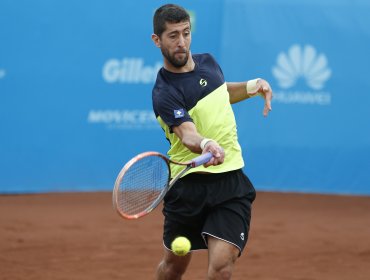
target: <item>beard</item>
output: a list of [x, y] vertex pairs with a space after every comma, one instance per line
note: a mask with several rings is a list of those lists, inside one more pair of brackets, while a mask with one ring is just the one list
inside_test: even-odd
[[[186, 65], [187, 62], [189, 57], [189, 51], [183, 50], [178, 51], [171, 55], [167, 49], [161, 48], [161, 51], [163, 55], [168, 61], [170, 64], [176, 68], [180, 68]], [[184, 54], [186, 55], [182, 58], [176, 58], [176, 54]]]

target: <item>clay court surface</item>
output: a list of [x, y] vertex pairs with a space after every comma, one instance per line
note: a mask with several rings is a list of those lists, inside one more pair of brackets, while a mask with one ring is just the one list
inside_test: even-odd
[[[162, 215], [159, 208], [148, 216], [136, 221], [123, 220], [113, 210], [111, 204], [111, 194], [107, 192], [95, 193], [40, 194], [34, 195], [0, 195], [0, 279], [56, 280], [61, 279], [112, 280], [116, 279], [141, 280], [153, 279], [154, 272], [162, 254]], [[353, 280], [370, 280], [370, 197], [288, 194], [259, 192], [253, 208], [253, 216], [249, 242], [246, 250], [236, 265], [233, 279], [274, 280], [311, 280], [315, 279], [330, 280], [348, 279]], [[205, 279], [207, 262], [207, 251], [194, 253], [191, 265], [184, 279], [190, 280]]]

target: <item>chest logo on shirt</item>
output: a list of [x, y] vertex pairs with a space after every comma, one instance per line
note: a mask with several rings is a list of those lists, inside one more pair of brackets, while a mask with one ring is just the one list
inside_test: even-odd
[[176, 118], [180, 118], [184, 117], [184, 110], [182, 107], [181, 109], [175, 110], [174, 111], [174, 117]]
[[207, 86], [207, 80], [206, 80], [202, 78], [201, 80], [200, 78], [199, 84], [203, 87]]

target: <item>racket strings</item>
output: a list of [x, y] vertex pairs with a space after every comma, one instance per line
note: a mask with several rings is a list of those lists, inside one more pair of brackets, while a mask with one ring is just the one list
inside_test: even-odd
[[122, 178], [119, 187], [120, 189], [117, 201], [119, 205], [119, 209], [127, 215], [136, 215], [146, 210], [150, 211], [150, 208], [164, 190], [167, 185], [169, 176], [169, 170], [166, 161], [160, 157], [156, 156], [147, 156], [140, 159], [133, 164], [127, 169]]

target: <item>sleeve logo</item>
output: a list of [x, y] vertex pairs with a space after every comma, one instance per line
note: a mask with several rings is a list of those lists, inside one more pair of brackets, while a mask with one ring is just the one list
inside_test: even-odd
[[174, 111], [174, 117], [176, 118], [180, 118], [184, 117], [185, 113], [184, 115], [184, 110], [182, 107], [181, 109], [175, 110]]

